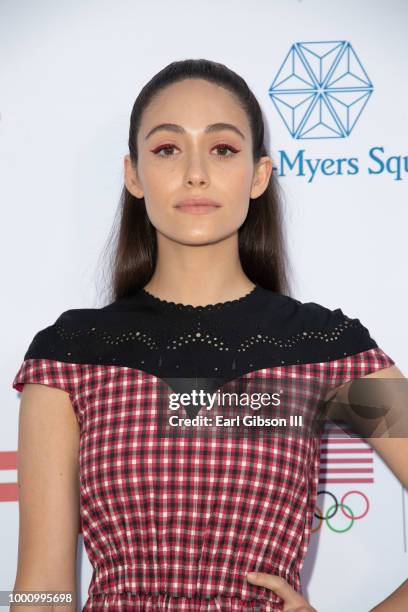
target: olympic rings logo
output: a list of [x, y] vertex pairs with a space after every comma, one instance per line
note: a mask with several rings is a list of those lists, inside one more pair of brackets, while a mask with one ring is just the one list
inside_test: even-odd
[[[367, 514], [370, 508], [368, 497], [363, 492], [356, 490], [351, 490], [343, 494], [340, 503], [334, 494], [326, 490], [319, 490], [317, 495], [325, 494], [331, 497], [334, 502], [327, 510], [324, 517], [319, 507], [316, 504], [316, 508], [320, 513], [319, 515], [314, 512], [314, 516], [319, 520], [318, 526], [314, 529], [311, 530], [311, 534], [317, 532], [321, 527], [324, 521], [331, 530], [337, 533], [343, 533], [350, 530], [355, 521], [364, 518]], [[364, 499], [366, 507], [362, 513], [358, 515], [355, 515], [349, 506], [344, 503], [345, 499], [351, 494], [359, 495]], [[351, 520], [347, 526], [342, 529], [335, 528], [330, 522], [330, 521], [336, 514], [339, 508], [340, 508], [344, 516]]]

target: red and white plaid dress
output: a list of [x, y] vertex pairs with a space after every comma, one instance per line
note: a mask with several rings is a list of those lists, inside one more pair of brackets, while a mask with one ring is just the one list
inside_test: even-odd
[[[55, 323], [35, 334], [12, 384], [20, 392], [25, 383], [38, 383], [57, 387], [69, 393], [80, 428], [80, 512], [84, 544], [94, 571], [83, 610], [260, 611], [283, 611], [283, 600], [269, 589], [248, 583], [245, 575], [252, 570], [280, 575], [301, 594], [300, 573], [308, 547], [319, 479], [320, 453], [319, 419], [325, 393], [347, 381], [395, 364], [379, 347], [359, 320], [347, 317], [340, 308], [333, 310], [312, 302], [305, 303], [257, 286], [247, 295], [237, 300], [198, 308], [161, 300], [141, 289], [102, 308], [67, 310]], [[275, 436], [269, 426], [250, 427], [169, 425], [169, 416], [185, 417], [247, 414], [254, 413], [251, 407], [224, 409], [204, 403], [192, 411], [191, 406], [169, 410], [169, 393], [190, 393], [194, 389], [250, 394], [280, 390], [285, 397], [278, 414], [302, 413], [309, 433], [287, 429]], [[267, 415], [265, 407], [256, 413]]]

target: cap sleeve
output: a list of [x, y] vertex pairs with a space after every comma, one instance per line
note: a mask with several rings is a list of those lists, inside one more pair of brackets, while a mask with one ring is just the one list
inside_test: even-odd
[[379, 379], [363, 379], [369, 375], [395, 364], [394, 360], [380, 347], [367, 329], [358, 318], [349, 318], [340, 308], [333, 311], [333, 315], [336, 319], [337, 330], [343, 330], [341, 344], [343, 355], [327, 363], [328, 385], [323, 403], [325, 419], [336, 424], [347, 438], [351, 429], [352, 435], [356, 434], [362, 438], [370, 438], [378, 432], [388, 428], [388, 423], [398, 422], [400, 415], [397, 409], [396, 385], [385, 385], [377, 386]]
[[22, 362], [12, 382], [12, 387], [21, 393], [26, 383], [36, 383], [58, 388], [68, 393], [79, 425], [82, 421], [82, 412], [79, 399], [81, 386], [81, 364], [70, 360], [73, 353], [69, 349], [62, 361], [59, 347], [60, 341], [57, 331], [57, 326], [64, 318], [67, 313], [63, 313], [54, 324], [47, 327], [36, 333], [25, 354]]
[[330, 386], [337, 387], [352, 379], [360, 378], [377, 371], [394, 365], [395, 361], [379, 346], [367, 328], [358, 318], [351, 318], [344, 314], [340, 307], [333, 311], [332, 321], [331, 325], [337, 332], [341, 331], [341, 337], [340, 344], [341, 352], [338, 358], [329, 362], [329, 374]]

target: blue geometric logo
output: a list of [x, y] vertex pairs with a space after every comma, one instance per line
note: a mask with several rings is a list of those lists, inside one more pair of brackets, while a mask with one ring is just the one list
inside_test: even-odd
[[297, 42], [291, 47], [280, 68], [268, 92], [277, 110], [294, 139], [344, 138], [350, 134], [374, 89], [371, 82], [351, 44], [345, 41], [319, 41], [315, 42]]

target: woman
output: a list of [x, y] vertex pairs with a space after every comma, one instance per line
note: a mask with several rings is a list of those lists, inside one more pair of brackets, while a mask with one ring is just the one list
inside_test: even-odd
[[[270, 437], [268, 427], [258, 427], [255, 435], [237, 424], [218, 428], [195, 417], [233, 415], [243, 408], [214, 407], [211, 414], [206, 402], [170, 408], [170, 400], [194, 392], [283, 390], [290, 401], [301, 386], [308, 401], [299, 407], [313, 434], [320, 433], [322, 402], [353, 377], [386, 375], [403, 377], [390, 358], [381, 350], [358, 319], [351, 319], [340, 311], [289, 297], [282, 223], [276, 180], [264, 144], [264, 126], [260, 106], [242, 78], [221, 64], [203, 60], [174, 61], [155, 76], [141, 91], [132, 110], [118, 240], [114, 249], [111, 302], [103, 308], [69, 310], [35, 336], [12, 385], [22, 391], [19, 452], [20, 511], [20, 547], [15, 590], [31, 587], [75, 591], [76, 542], [80, 518], [85, 546], [94, 570], [84, 610], [279, 610], [290, 611], [313, 610], [302, 594], [299, 575], [310, 537], [319, 471], [319, 435], [296, 435], [292, 428]], [[278, 412], [287, 414], [290, 404], [284, 401]], [[259, 572], [258, 582], [246, 576], [251, 571]], [[397, 470], [397, 458], [387, 456]], [[312, 389], [310, 379], [321, 381]]]

